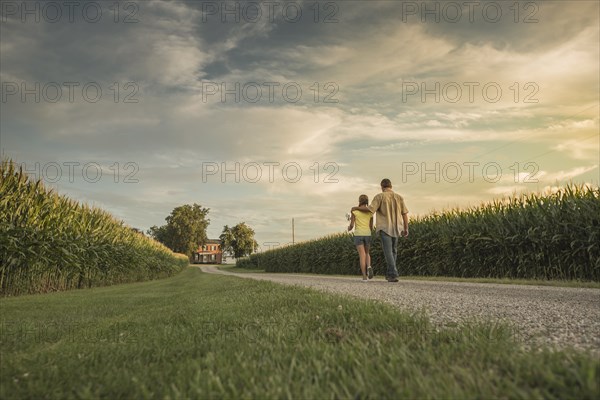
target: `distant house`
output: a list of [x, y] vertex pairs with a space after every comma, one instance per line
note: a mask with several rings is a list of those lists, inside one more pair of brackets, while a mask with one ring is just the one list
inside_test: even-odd
[[204, 245], [198, 247], [197, 251], [193, 253], [193, 263], [196, 264], [221, 264], [223, 261], [223, 252], [221, 248], [221, 240], [208, 239]]

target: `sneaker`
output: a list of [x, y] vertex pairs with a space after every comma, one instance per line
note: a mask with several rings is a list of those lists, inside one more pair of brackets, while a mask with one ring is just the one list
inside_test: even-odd
[[368, 275], [368, 279], [373, 279], [373, 271], [372, 267], [369, 266], [367, 269]]
[[360, 280], [364, 283], [368, 283], [370, 281], [368, 279], [364, 278]]
[[394, 277], [392, 278], [388, 278], [387, 281], [391, 283], [399, 282], [400, 281], [396, 278]]

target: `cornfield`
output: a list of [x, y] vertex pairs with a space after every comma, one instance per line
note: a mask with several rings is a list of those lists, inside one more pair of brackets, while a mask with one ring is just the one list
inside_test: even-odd
[[[401, 275], [464, 277], [515, 278], [527, 279], [600, 281], [600, 189], [583, 186], [570, 185], [550, 194], [530, 194], [502, 199], [470, 209], [455, 209], [410, 220], [410, 237], [399, 239], [397, 267]], [[328, 274], [359, 274], [358, 257], [350, 234], [344, 233], [260, 253], [238, 261], [240, 267], [262, 269], [271, 272], [302, 272]], [[376, 274], [385, 275], [385, 266], [379, 238], [374, 236], [371, 252], [373, 268]]]
[[170, 276], [182, 270], [189, 263], [186, 256], [174, 253], [164, 246], [126, 226], [103, 210], [79, 203], [44, 187], [41, 181], [34, 182], [20, 169], [16, 169], [11, 160], [1, 162], [0, 172], [0, 295], [15, 295], [72, 289], [146, 280]]

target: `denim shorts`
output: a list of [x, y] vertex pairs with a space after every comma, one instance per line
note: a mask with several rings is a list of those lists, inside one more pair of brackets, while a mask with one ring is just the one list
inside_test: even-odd
[[370, 246], [371, 240], [371, 236], [354, 236], [354, 244], [357, 245], [361, 245]]

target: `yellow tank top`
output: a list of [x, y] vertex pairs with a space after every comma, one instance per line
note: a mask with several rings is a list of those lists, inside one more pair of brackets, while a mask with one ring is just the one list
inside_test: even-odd
[[371, 236], [371, 231], [369, 225], [370, 220], [372, 217], [372, 213], [356, 210], [352, 212], [355, 217], [355, 227], [354, 236]]

